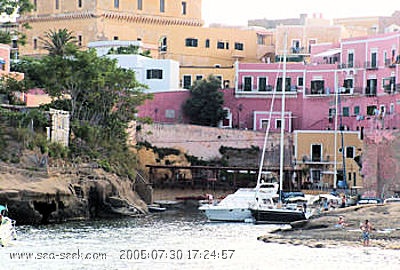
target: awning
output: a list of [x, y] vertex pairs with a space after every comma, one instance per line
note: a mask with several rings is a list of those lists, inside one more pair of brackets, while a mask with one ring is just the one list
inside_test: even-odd
[[332, 56], [336, 54], [341, 53], [341, 49], [339, 48], [335, 49], [331, 49], [327, 51], [322, 52], [315, 55], [313, 56], [316, 57], [325, 57]]

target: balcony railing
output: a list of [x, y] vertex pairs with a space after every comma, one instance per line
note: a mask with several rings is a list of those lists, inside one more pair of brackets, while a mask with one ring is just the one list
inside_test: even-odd
[[[270, 93], [281, 93], [282, 91], [282, 89], [275, 89], [277, 88], [271, 85], [267, 85], [264, 87], [260, 87], [256, 88], [255, 89], [253, 85], [245, 85], [239, 84], [238, 87], [238, 91], [242, 92], [246, 92], [251, 93], [251, 92]], [[297, 93], [297, 87], [293, 86], [290, 87], [285, 89], [285, 93]]]
[[296, 164], [324, 164], [333, 162], [333, 159], [328, 155], [327, 155], [323, 157], [318, 156], [314, 156], [310, 157], [310, 156], [305, 155], [299, 160], [295, 160]]
[[338, 64], [337, 68], [339, 69], [343, 69], [358, 68], [363, 67], [363, 65], [359, 63], [353, 63], [349, 62], [351, 63], [342, 63]]
[[400, 92], [400, 84], [391, 84], [389, 85], [385, 85], [383, 86], [385, 93], [389, 94], [393, 94], [398, 93]]
[[291, 47], [289, 53], [294, 54], [310, 54], [310, 53], [306, 48], [302, 47]]
[[374, 70], [378, 69], [379, 65], [378, 66], [378, 61], [367, 61], [364, 63], [364, 67], [369, 70]]
[[365, 96], [370, 97], [376, 97], [377, 95], [377, 89], [375, 88], [366, 87], [365, 90]]

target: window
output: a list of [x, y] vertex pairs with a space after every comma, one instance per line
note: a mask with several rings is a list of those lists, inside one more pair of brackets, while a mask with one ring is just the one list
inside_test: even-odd
[[371, 62], [370, 67], [372, 68], [376, 68], [377, 66], [377, 52], [372, 52], [371, 55]]
[[160, 52], [166, 52], [167, 50], [167, 36], [166, 38], [165, 36], [161, 38], [160, 43]]
[[353, 89], [353, 85], [354, 81], [353, 78], [348, 78], [350, 79], [345, 79], [343, 84], [344, 90], [341, 92], [344, 94], [351, 94]]
[[348, 68], [353, 68], [354, 66], [354, 54], [353, 52], [349, 52], [348, 55], [348, 61], [347, 65], [348, 63]]
[[258, 91], [267, 91], [267, 78], [265, 77], [259, 77], [258, 80]]
[[114, 0], [114, 8], [119, 8], [119, 0]]
[[145, 78], [150, 79], [163, 79], [163, 70], [159, 69], [150, 69], [146, 71], [147, 77]]
[[187, 47], [197, 47], [198, 45], [198, 40], [193, 38], [187, 38], [185, 41], [186, 48]]
[[217, 48], [220, 49], [224, 49], [225, 47], [225, 43], [221, 41], [218, 41], [217, 44]]
[[236, 51], [237, 50], [243, 51], [244, 47], [243, 43], [235, 42], [235, 43], [234, 47]]
[[142, 0], [137, 0], [137, 8], [138, 10], [142, 10], [143, 8], [143, 4]]
[[315, 80], [311, 81], [311, 94], [322, 94], [324, 91], [324, 80]]
[[34, 50], [38, 49], [37, 39], [35, 37], [33, 40], [33, 48]]
[[114, 36], [113, 39], [115, 40], [119, 40], [119, 37], [118, 36]]
[[336, 109], [334, 108], [330, 108], [329, 111], [328, 116], [329, 114], [329, 118], [333, 118], [336, 114]]
[[205, 47], [208, 48], [210, 47], [210, 40], [208, 39], [206, 39], [205, 43]]
[[[282, 92], [282, 77], [279, 77], [277, 80], [276, 91], [281, 92]], [[288, 91], [290, 91], [291, 87], [291, 78], [286, 78], [285, 88], [285, 92]]]
[[244, 77], [243, 80], [243, 91], [252, 91], [252, 77]]
[[282, 120], [280, 119], [276, 119], [275, 123], [275, 127], [276, 129], [280, 129], [282, 126]]
[[377, 92], [377, 79], [368, 79], [367, 82], [367, 86], [365, 92], [366, 95], [369, 96], [376, 96]]
[[37, 0], [34, 0], [33, 5], [34, 7], [34, 11], [37, 11]]
[[320, 170], [312, 169], [311, 170], [311, 181], [314, 183], [319, 182], [321, 179], [321, 172]]
[[349, 107], [343, 107], [343, 116], [347, 117], [350, 116], [350, 112]]
[[191, 75], [184, 75], [183, 78], [183, 88], [186, 89], [190, 89], [190, 88], [192, 84], [192, 79]]
[[163, 13], [165, 12], [165, 0], [160, 0], [160, 12]]
[[78, 46], [80, 46], [81, 48], [82, 44], [82, 35], [78, 35]]
[[389, 77], [387, 78], [383, 78], [382, 82], [385, 92], [389, 93], [393, 93], [395, 91], [396, 85], [396, 77]]
[[257, 44], [260, 45], [265, 45], [266, 42], [264, 41], [266, 40], [265, 35], [259, 34], [257, 34]]
[[301, 48], [300, 47], [300, 40], [292, 40], [292, 53], [300, 53]]
[[311, 160], [314, 162], [318, 162], [322, 161], [322, 145], [318, 144], [315, 144], [311, 145]]
[[228, 51], [229, 49], [229, 42], [226, 42], [225, 45], [225, 47]]
[[354, 113], [354, 115], [359, 115], [360, 113], [360, 106], [355, 106], [353, 111]]
[[186, 15], [187, 13], [187, 9], [186, 11], [187, 7], [187, 3], [186, 2], [182, 2], [182, 15]]
[[196, 81], [199, 81], [203, 79], [203, 75], [196, 75]]
[[393, 103], [391, 103], [389, 109], [389, 113], [390, 115], [394, 114], [394, 110], [395, 108]]
[[346, 158], [354, 158], [355, 156], [355, 148], [353, 146], [349, 146], [347, 147], [346, 148]]
[[165, 112], [165, 117], [168, 119], [175, 119], [175, 110], [169, 109], [168, 108]]
[[166, 52], [167, 50], [167, 37], [163, 37], [161, 40], [161, 44], [160, 51], [162, 52]]
[[377, 106], [375, 105], [370, 105], [368, 106], [367, 107], [367, 115], [371, 116], [374, 115], [375, 115], [377, 108]]
[[264, 131], [265, 130], [268, 128], [269, 120], [265, 119], [262, 119], [261, 122], [261, 127]]
[[297, 80], [297, 85], [301, 87], [302, 86], [304, 85], [304, 78], [302, 77], [298, 77]]
[[[78, 8], [81, 8], [82, 6], [82, 0], [78, 0]], [[36, 2], [36, 1], [35, 0], [35, 2]]]
[[59, 7], [59, 0], [55, 0], [55, 9], [57, 9], [58, 11]]

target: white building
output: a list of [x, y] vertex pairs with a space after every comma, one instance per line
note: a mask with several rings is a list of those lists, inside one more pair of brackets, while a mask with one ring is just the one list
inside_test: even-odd
[[107, 54], [111, 48], [134, 46], [138, 46], [140, 53], [141, 41], [100, 41], [98, 42], [91, 42], [87, 47], [96, 49], [98, 55], [108, 57], [112, 59], [117, 59], [119, 67], [133, 70], [136, 74], [136, 78], [139, 82], [148, 86], [150, 88], [146, 91], [152, 93], [161, 92], [178, 91], [176, 90], [188, 91], [181, 88], [179, 78], [179, 62], [167, 59], [155, 59], [135, 54]]

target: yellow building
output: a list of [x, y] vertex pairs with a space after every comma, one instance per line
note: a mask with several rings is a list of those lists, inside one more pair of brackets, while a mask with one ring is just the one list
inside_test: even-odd
[[89, 42], [98, 41], [124, 40], [141, 42], [143, 50], [150, 50], [152, 58], [161, 59], [170, 59], [178, 61], [181, 67], [181, 86], [187, 88], [197, 79], [204, 78], [211, 74], [219, 76], [224, 86], [233, 86], [234, 76], [234, 63], [238, 60], [245, 62], [258, 62], [266, 55], [273, 54], [272, 34], [264, 29], [256, 28], [225, 28], [219, 27], [205, 28], [201, 15], [202, 0], [115, 0], [105, 1], [79, 0], [75, 1], [57, 0], [43, 0], [41, 1], [33, 1], [35, 7], [34, 11], [20, 18], [19, 23], [29, 23], [31, 30], [25, 30], [27, 37], [27, 45], [19, 50], [21, 55], [35, 55], [48, 53], [41, 48], [40, 37], [43, 37], [45, 32], [66, 28], [74, 33], [81, 47], [85, 49]]
[[[339, 187], [343, 182], [343, 171], [345, 171], [345, 179], [349, 188], [362, 185], [362, 180], [358, 163], [362, 150], [363, 143], [359, 132], [347, 131], [339, 132], [331, 131], [294, 131], [294, 152], [296, 167], [297, 170], [302, 171], [310, 185], [314, 188], [332, 188]], [[335, 168], [337, 173], [336, 174], [337, 181], [335, 184]]]
[[343, 36], [342, 26], [332, 25], [330, 20], [317, 16], [311, 17], [304, 17], [301, 21], [302, 24], [292, 25], [279, 25], [276, 27], [275, 40], [275, 54], [278, 56], [282, 56], [285, 48], [285, 35], [287, 36], [286, 43], [286, 49], [288, 61], [292, 61], [299, 62], [308, 60], [311, 52], [311, 46], [317, 44], [332, 43], [334, 44], [339, 42]]

